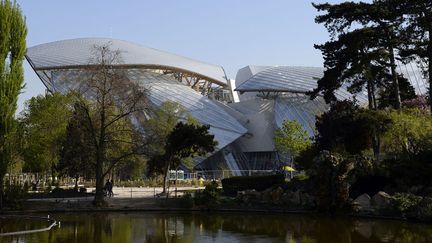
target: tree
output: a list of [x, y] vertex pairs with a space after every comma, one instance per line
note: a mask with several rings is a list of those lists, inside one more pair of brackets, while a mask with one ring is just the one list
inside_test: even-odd
[[[102, 205], [104, 201], [103, 189], [105, 177], [110, 173], [115, 166], [131, 156], [142, 153], [142, 143], [143, 134], [140, 133], [139, 122], [140, 115], [147, 110], [146, 90], [136, 83], [130, 81], [127, 75], [127, 70], [120, 68], [116, 68], [116, 65], [121, 64], [121, 54], [119, 50], [112, 50], [109, 43], [94, 47], [92, 60], [89, 64], [89, 70], [82, 70], [84, 78], [81, 80], [78, 92], [76, 108], [80, 110], [80, 114], [83, 114], [84, 123], [83, 127], [90, 137], [92, 148], [94, 152], [93, 156], [95, 160], [96, 190], [94, 202], [96, 206]], [[131, 121], [131, 117], [137, 123], [135, 127]]]
[[[402, 30], [407, 39], [402, 48], [401, 55], [406, 61], [410, 61], [414, 60], [418, 62], [425, 73], [429, 81], [429, 107], [432, 112], [432, 36], [432, 2], [429, 0], [392, 0], [394, 1], [387, 0], [395, 5], [400, 6], [403, 10], [403, 15], [405, 18], [406, 24]], [[425, 63], [425, 67], [421, 64]]]
[[58, 93], [42, 95], [32, 98], [26, 102], [25, 108], [22, 114], [21, 121], [24, 127], [24, 136], [25, 142], [23, 155], [25, 162], [25, 169], [32, 172], [46, 172], [50, 171], [52, 176], [53, 181], [55, 177], [56, 167], [60, 159], [60, 154], [63, 142], [66, 136], [66, 130], [68, 122], [72, 114], [72, 94], [65, 95]]
[[389, 77], [385, 82], [391, 84], [395, 103], [395, 108], [399, 109], [401, 105], [399, 90], [398, 75], [396, 71], [395, 56], [395, 47], [401, 45], [401, 39], [399, 35], [398, 29], [403, 20], [399, 13], [398, 9], [389, 4], [385, 1], [375, 1], [372, 3], [362, 3], [346, 2], [339, 4], [313, 4], [316, 9], [320, 11], [327, 11], [327, 13], [316, 17], [316, 23], [324, 23], [331, 35], [331, 40], [323, 45], [316, 45], [315, 47], [323, 52], [326, 70], [323, 78], [318, 81], [318, 86], [312, 93], [314, 98], [319, 92], [324, 92], [325, 101], [331, 101], [336, 99], [334, 91], [341, 87], [343, 83], [349, 83], [351, 91], [357, 92], [361, 91], [365, 85], [368, 92], [369, 106], [372, 110], [376, 108], [375, 93], [377, 82], [377, 77]]
[[159, 155], [164, 153], [164, 147], [169, 134], [170, 134], [177, 124], [179, 120], [184, 119], [186, 112], [184, 108], [180, 104], [169, 101], [163, 103], [150, 114], [151, 118], [147, 120], [144, 126], [146, 130], [147, 139], [153, 141], [149, 143], [150, 149], [150, 153], [153, 155]]
[[[397, 107], [397, 101], [393, 93], [393, 87], [389, 86], [384, 81], [378, 92], [378, 107], [379, 109], [383, 109], [389, 107]], [[402, 76], [398, 76], [399, 83], [400, 97], [402, 104], [405, 104], [405, 102], [410, 101], [417, 98], [414, 87], [411, 84], [408, 79], [407, 79]], [[383, 77], [385, 78], [383, 79], [389, 79], [387, 78]]]
[[57, 167], [61, 175], [66, 175], [75, 178], [75, 189], [78, 190], [78, 181], [80, 176], [91, 175], [94, 170], [94, 153], [90, 138], [88, 134], [83, 128], [84, 126], [83, 114], [79, 114], [80, 110], [79, 108], [73, 110], [74, 111], [68, 123], [66, 130], [66, 136], [63, 142], [60, 161]]
[[359, 154], [363, 151], [371, 148], [376, 149], [376, 148], [372, 146], [373, 135], [381, 136], [386, 131], [391, 120], [384, 112], [380, 111], [367, 110], [362, 108], [350, 101], [340, 101], [331, 105], [330, 110], [317, 117], [316, 126], [317, 131], [316, 142], [319, 150], [326, 150], [343, 154], [347, 153], [352, 154]]
[[274, 139], [275, 145], [277, 151], [285, 154], [289, 154], [291, 157], [291, 167], [294, 160], [294, 158], [304, 151], [309, 148], [312, 144], [310, 137], [306, 131], [303, 128], [300, 123], [296, 120], [288, 121], [290, 120], [285, 120], [280, 128], [275, 131], [275, 135]]
[[17, 99], [24, 85], [23, 74], [23, 62], [26, 49], [26, 40], [27, 30], [24, 18], [19, 7], [16, 3], [12, 3], [8, 0], [1, 0], [0, 3], [0, 89], [0, 209], [2, 205], [4, 189], [3, 181], [9, 165], [12, 160], [11, 156], [13, 148], [11, 145], [11, 139], [16, 129], [15, 113], [17, 108]]
[[168, 136], [164, 147], [165, 153], [155, 158], [156, 162], [164, 165], [163, 171], [164, 173], [164, 180], [163, 193], [165, 193], [167, 188], [168, 175], [170, 167], [178, 167], [182, 159], [197, 155], [202, 156], [210, 152], [213, 152], [218, 142], [214, 140], [214, 135], [208, 133], [209, 125], [205, 125], [186, 124], [182, 122], [179, 122]]

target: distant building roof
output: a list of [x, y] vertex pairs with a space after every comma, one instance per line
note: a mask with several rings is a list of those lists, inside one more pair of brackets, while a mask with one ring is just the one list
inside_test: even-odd
[[[277, 92], [300, 93], [305, 93], [312, 90], [317, 87], [317, 82], [323, 75], [325, 69], [318, 67], [281, 66], [275, 66], [271, 67], [265, 66], [261, 67], [257, 66], [249, 66], [238, 71], [246, 74], [248, 69], [251, 76], [246, 80], [237, 86], [236, 90], [242, 93], [247, 92]], [[342, 100], [347, 99], [351, 99], [353, 95], [347, 91], [346, 87], [343, 87], [336, 91], [336, 97]], [[367, 101], [365, 94], [361, 93], [357, 95], [357, 99], [361, 102]], [[245, 75], [239, 75], [243, 77]]]
[[224, 69], [220, 66], [210, 64], [174, 54], [151, 48], [141, 46], [137, 44], [120, 40], [105, 38], [79, 38], [59, 41], [43, 44], [28, 48], [26, 56], [32, 66], [36, 70], [69, 69], [73, 67], [83, 67], [91, 65], [92, 51], [93, 47], [109, 44], [113, 50], [121, 50], [122, 62], [119, 66], [125, 66], [126, 68], [135, 67], [141, 67], [157, 69], [177, 70], [190, 73], [217, 84], [224, 86], [227, 84], [227, 78]]

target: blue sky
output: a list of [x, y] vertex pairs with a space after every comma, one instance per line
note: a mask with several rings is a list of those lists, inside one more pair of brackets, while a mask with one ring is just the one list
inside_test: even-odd
[[[110, 37], [130, 41], [146, 46], [171, 52], [206, 62], [223, 66], [229, 78], [235, 79], [237, 70], [247, 65], [283, 65], [322, 66], [322, 54], [313, 48], [313, 44], [325, 42], [329, 37], [323, 26], [313, 23], [317, 13], [309, 1], [299, 0], [228, 0], [208, 1], [198, 0], [166, 1], [162, 0], [156, 1], [130, 0], [126, 1], [104, 0], [80, 0], [70, 1], [48, 0], [18, 0], [27, 21], [28, 31], [27, 42], [28, 47], [48, 42], [65, 39], [85, 37]], [[23, 109], [23, 102], [33, 96], [44, 93], [44, 87], [26, 62], [25, 71], [26, 87], [19, 99], [19, 110]], [[335, 3], [340, 1], [334, 0], [329, 2]]]

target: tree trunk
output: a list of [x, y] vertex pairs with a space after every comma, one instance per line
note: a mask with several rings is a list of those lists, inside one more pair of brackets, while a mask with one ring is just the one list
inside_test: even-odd
[[429, 94], [429, 105], [431, 113], [432, 115], [432, 35], [432, 24], [430, 24], [429, 27], [429, 35], [428, 52], [427, 57], [428, 55], [428, 68]]
[[166, 167], [165, 168], [164, 178], [163, 185], [163, 189], [162, 193], [166, 193], [167, 192], [167, 188], [168, 182], [167, 184], [169, 177], [168, 178], [169, 173], [170, 163], [168, 160]]
[[79, 175], [76, 175], [75, 178], [75, 189], [78, 193], [78, 185]]
[[389, 50], [390, 54], [390, 61], [392, 78], [394, 89], [395, 101], [396, 99], [395, 107], [393, 108], [397, 109], [400, 109], [401, 107], [401, 101], [399, 83], [398, 76], [396, 70], [396, 66], [394, 52], [393, 46], [390, 46]]
[[3, 209], [3, 203], [4, 187], [4, 175], [0, 175], [0, 209]]
[[[376, 110], [377, 106], [376, 105], [375, 92], [375, 88], [372, 82], [368, 80], [367, 85], [368, 96], [369, 108], [371, 110]], [[380, 151], [380, 139], [375, 128], [372, 131], [372, 147], [375, 159], [377, 160], [379, 159]]]
[[104, 196], [103, 189], [104, 185], [103, 166], [103, 162], [102, 157], [104, 157], [100, 154], [103, 152], [97, 151], [98, 155], [96, 161], [96, 191], [94, 200], [93, 204], [96, 206], [102, 206], [104, 202]]

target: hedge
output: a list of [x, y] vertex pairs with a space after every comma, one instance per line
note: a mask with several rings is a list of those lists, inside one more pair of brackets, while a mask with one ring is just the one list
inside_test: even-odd
[[222, 185], [224, 194], [231, 196], [236, 196], [237, 192], [245, 190], [254, 189], [258, 191], [262, 191], [275, 185], [284, 184], [284, 176], [281, 174], [275, 174], [277, 175], [254, 176], [242, 176], [227, 178], [222, 180]]

